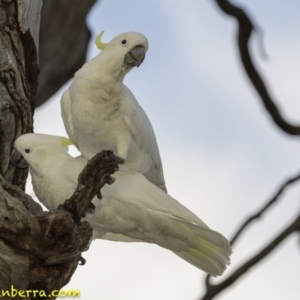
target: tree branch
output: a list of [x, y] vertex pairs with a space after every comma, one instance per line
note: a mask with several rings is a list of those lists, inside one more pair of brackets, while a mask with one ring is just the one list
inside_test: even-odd
[[[261, 217], [268, 209], [270, 207], [277, 201], [287, 187], [299, 180], [300, 180], [300, 174], [292, 177], [285, 181], [272, 198], [256, 213], [247, 219], [239, 228], [231, 241], [231, 247], [245, 229], [250, 224], [255, 220]], [[236, 272], [225, 281], [224, 281], [217, 285], [211, 285], [209, 281], [211, 276], [207, 274], [206, 280], [207, 294], [206, 294], [208, 298], [203, 299], [213, 299], [208, 297], [214, 296], [234, 282], [229, 283], [228, 279], [231, 278], [235, 278], [234, 281], [238, 278], [232, 277]], [[246, 271], [240, 272], [238, 277], [248, 270], [249, 267], [245, 269], [242, 266], [240, 269]], [[249, 262], [255, 264], [258, 262], [253, 258]], [[254, 257], [260, 257], [260, 256], [264, 250], [257, 255]], [[275, 246], [269, 250], [271, 251], [277, 246], [275, 245]], [[266, 254], [261, 257], [262, 259]], [[224, 282], [227, 283], [223, 285]], [[252, 266], [254, 265], [249, 265]]]
[[273, 197], [263, 206], [261, 210], [260, 210], [255, 214], [247, 219], [241, 226], [237, 231], [231, 241], [231, 246], [232, 246], [240, 235], [249, 224], [256, 219], [257, 219], [261, 217], [263, 213], [265, 213], [268, 208], [276, 202], [287, 187], [292, 184], [299, 180], [300, 180], [300, 174], [297, 175], [289, 179], [281, 186]]
[[[106, 183], [110, 183], [111, 179], [110, 174], [112, 174], [118, 170], [118, 163], [122, 163], [121, 159], [115, 156], [112, 151], [102, 151], [91, 159], [88, 164], [79, 176], [78, 182], [78, 186], [71, 198], [66, 200], [64, 204], [63, 203], [63, 208], [71, 212], [75, 219], [79, 221], [84, 216], [86, 212], [89, 208], [94, 209], [93, 204], [91, 207], [91, 201], [98, 192]], [[101, 172], [98, 172], [100, 168]]]
[[207, 290], [205, 295], [200, 300], [208, 300], [212, 299], [223, 290], [234, 283], [238, 279], [252, 267], [254, 266], [261, 260], [265, 257], [272, 251], [288, 236], [292, 233], [296, 231], [300, 231], [300, 214], [288, 227], [256, 255], [252, 258], [246, 262], [231, 275], [226, 279], [222, 282], [216, 285], [211, 285], [207, 278], [206, 285]]
[[254, 67], [248, 46], [252, 31], [255, 28], [252, 22], [245, 12], [245, 11], [238, 7], [232, 4], [227, 0], [215, 0], [219, 7], [227, 14], [237, 19], [239, 25], [238, 36], [238, 45], [241, 59], [245, 70], [249, 78], [259, 95], [267, 111], [270, 115], [277, 126], [286, 133], [292, 135], [300, 135], [300, 125], [295, 125], [291, 124], [284, 119], [275, 103], [271, 97], [262, 78]]

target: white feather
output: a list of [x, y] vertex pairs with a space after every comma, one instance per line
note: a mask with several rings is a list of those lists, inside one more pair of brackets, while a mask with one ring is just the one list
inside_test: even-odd
[[[146, 51], [148, 47], [148, 41], [141, 33], [129, 32], [115, 37], [100, 54], [87, 63], [77, 72], [71, 85], [62, 95], [61, 103], [62, 115], [68, 135], [81, 152], [84, 157], [88, 159], [103, 150], [111, 150], [119, 156], [125, 159], [125, 163], [129, 170], [142, 173], [153, 183], [166, 191], [161, 160], [154, 132], [150, 121], [130, 90], [123, 83], [124, 76], [133, 68], [124, 65], [124, 56], [135, 47], [141, 45]], [[126, 39], [126, 45], [121, 43]]]
[[[170, 250], [188, 262], [214, 276], [221, 275], [230, 261], [231, 250], [228, 241], [219, 233], [212, 230], [192, 212], [148, 180], [141, 173], [128, 171], [127, 167], [122, 167], [114, 175], [116, 181], [111, 185], [105, 185], [101, 191], [103, 197], [100, 201], [97, 197], [93, 201], [96, 207], [96, 213], [86, 217], [94, 229], [94, 238], [98, 238], [130, 242], [137, 241], [153, 243]], [[66, 199], [70, 197], [76, 188], [78, 175], [86, 164], [86, 160], [81, 157], [74, 158], [69, 155], [65, 146], [58, 146], [61, 138], [57, 137], [38, 134], [27, 134], [18, 138], [14, 146], [23, 156], [30, 166], [34, 190], [38, 198], [48, 209], [53, 210]], [[26, 153], [25, 149], [30, 149], [30, 153]]]

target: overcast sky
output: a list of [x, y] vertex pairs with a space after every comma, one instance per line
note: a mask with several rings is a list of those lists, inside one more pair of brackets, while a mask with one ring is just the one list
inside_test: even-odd
[[[105, 29], [103, 40], [107, 42], [120, 33], [134, 31], [143, 33], [149, 39], [149, 49], [144, 63], [130, 72], [125, 79], [125, 83], [132, 91], [150, 118], [155, 131], [162, 159], [167, 187], [170, 194], [194, 212], [212, 228], [230, 238], [237, 227], [248, 215], [257, 211], [285, 179], [300, 170], [299, 150], [299, 139], [287, 136], [274, 126], [244, 73], [239, 61], [235, 40], [235, 22], [222, 14], [213, 1], [193, 0], [184, 1], [158, 0], [104, 0], [95, 5], [88, 18], [93, 38], [88, 49], [88, 60], [100, 52], [93, 43], [94, 36]], [[81, 289], [82, 299], [118, 300], [188, 299], [194, 300], [205, 292], [203, 282], [205, 274], [168, 251], [155, 245], [139, 243], [128, 244], [97, 240], [92, 245], [89, 251], [83, 254], [87, 262], [85, 266], [79, 266], [71, 281], [64, 289]], [[300, 2], [296, 0], [287, 1], [279, 0], [235, 0], [244, 5], [263, 32], [263, 44], [269, 58], [265, 61], [262, 57], [260, 36], [253, 35], [252, 46], [256, 63], [279, 106], [290, 121], [300, 123], [300, 58], [300, 22], [299, 18]], [[294, 300], [299, 299], [300, 290], [299, 281], [300, 251], [299, 236], [293, 235], [257, 266], [253, 268], [234, 285], [215, 298], [223, 300], [284, 299]], [[233, 250], [232, 263], [221, 280], [270, 241], [299, 214], [299, 184], [286, 192], [276, 207], [249, 229]], [[60, 115], [60, 97], [64, 87], [46, 104], [35, 111], [35, 132], [66, 135]]]

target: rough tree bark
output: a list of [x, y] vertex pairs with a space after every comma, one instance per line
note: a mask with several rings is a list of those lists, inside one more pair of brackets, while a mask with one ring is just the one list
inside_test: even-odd
[[[37, 57], [38, 33], [42, 0], [0, 0], [0, 6], [0, 292], [4, 290], [10, 290], [12, 285], [19, 290], [34, 290], [43, 291], [48, 296], [52, 290], [59, 290], [69, 281], [79, 262], [82, 261], [81, 252], [87, 250], [92, 232], [90, 225], [86, 222], [80, 222], [86, 211], [92, 208], [91, 200], [103, 185], [109, 180], [109, 176], [117, 169], [117, 161], [111, 152], [103, 152], [95, 156], [88, 164], [80, 175], [78, 187], [73, 196], [69, 199], [54, 212], [43, 212], [42, 208], [30, 197], [23, 192], [28, 170], [15, 169], [10, 161], [14, 140], [22, 134], [33, 131], [33, 122], [34, 100], [37, 86], [37, 78], [38, 74]], [[26, 294], [26, 299], [42, 299], [38, 295]], [[24, 299], [24, 296], [15, 296], [14, 299]]]
[[36, 1], [22, 1], [2, 0], [0, 3], [0, 93], [1, 97], [0, 106], [0, 173], [4, 175], [7, 180], [19, 186], [23, 187], [27, 176], [27, 171], [21, 170], [16, 170], [9, 164], [10, 154], [15, 138], [24, 133], [32, 132], [33, 126], [34, 97], [37, 86], [37, 79], [38, 71], [36, 46], [38, 41], [38, 33], [41, 3]]

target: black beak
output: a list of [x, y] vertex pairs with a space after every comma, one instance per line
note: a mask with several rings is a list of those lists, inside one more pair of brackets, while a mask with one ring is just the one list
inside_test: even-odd
[[25, 159], [24, 158], [18, 151], [14, 149], [12, 152], [11, 157], [11, 162], [14, 167], [24, 169], [24, 168], [28, 168], [29, 166]]
[[124, 62], [127, 66], [134, 67], [136, 66], [139, 67], [143, 61], [145, 57], [146, 51], [144, 47], [140, 45], [135, 47], [125, 55]]

